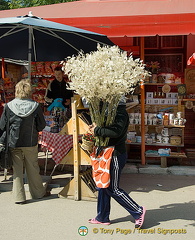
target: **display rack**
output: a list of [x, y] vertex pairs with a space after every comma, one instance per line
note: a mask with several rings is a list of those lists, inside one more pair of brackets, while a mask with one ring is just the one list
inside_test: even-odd
[[7, 103], [12, 100], [14, 99], [15, 95], [15, 88], [14, 84], [11, 80], [10, 78], [2, 78], [0, 82], [0, 101], [3, 102]]
[[74, 176], [70, 182], [65, 186], [59, 194], [59, 197], [74, 198], [74, 200], [97, 200], [97, 194], [91, 172], [91, 168], [89, 168], [85, 171], [81, 172], [80, 170], [83, 165], [90, 166], [91, 164], [90, 156], [80, 147], [78, 140], [78, 136], [87, 132], [88, 126], [77, 114], [77, 106], [75, 98], [72, 98], [71, 101], [72, 113], [72, 117], [63, 128], [59, 134], [73, 134], [73, 148], [69, 152], [63, 159], [60, 164], [70, 165], [74, 165]]
[[[172, 148], [176, 149], [176, 152], [171, 153], [170, 156], [161, 156], [145, 155], [145, 158], [151, 158], [149, 157], [155, 158], [159, 157], [161, 160], [161, 167], [167, 167], [167, 158], [177, 158], [179, 159], [186, 158], [185, 154], [181, 152], [181, 148], [185, 147], [184, 146], [184, 131], [185, 127], [184, 125], [180, 125], [168, 124], [164, 125], [163, 123], [159, 125], [153, 124], [140, 123], [138, 124], [130, 124], [129, 132], [130, 131], [143, 133], [141, 127], [145, 129], [147, 126], [147, 132], [148, 130], [149, 134], [153, 133], [156, 133], [156, 128], [158, 127], [167, 128], [170, 134], [171, 131], [171, 137], [172, 136], [176, 134], [172, 134], [174, 132], [179, 132], [178, 136], [181, 136], [181, 143], [179, 144], [174, 144], [170, 142], [155, 143], [157, 142], [148, 143], [144, 141], [144, 147], [155, 149], [160, 148]], [[184, 113], [184, 105], [182, 104], [182, 100], [181, 98], [177, 98], [177, 104], [172, 105], [172, 104], [167, 105], [165, 104], [144, 104], [144, 109], [149, 108], [151, 112], [152, 108], [162, 109], [171, 109], [175, 116], [177, 112], [182, 112], [183, 118], [185, 118]], [[141, 113], [141, 106], [140, 104], [136, 106], [135, 107], [128, 110], [129, 113], [134, 112], [136, 112], [135, 108], [137, 108], [139, 113], [140, 111]], [[137, 142], [132, 142], [127, 141], [127, 144], [134, 145], [141, 145], [143, 141]], [[147, 86], [149, 85], [154, 86], [164, 85], [164, 83], [148, 83]], [[177, 84], [168, 84], [171, 86], [177, 86]], [[145, 135], [144, 138], [145, 140]]]
[[33, 100], [34, 100], [40, 103], [44, 103], [45, 101], [44, 99], [45, 93], [49, 83], [55, 79], [54, 75], [54, 71], [55, 67], [59, 66], [60, 62], [58, 61], [53, 61], [51, 62], [32, 62], [31, 65], [31, 81], [34, 88], [33, 96]]

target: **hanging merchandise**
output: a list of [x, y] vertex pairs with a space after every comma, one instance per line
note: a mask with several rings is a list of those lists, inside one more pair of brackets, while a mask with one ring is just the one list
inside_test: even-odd
[[185, 96], [186, 94], [186, 85], [184, 84], [179, 84], [178, 86], [177, 84], [178, 94], [180, 96]]
[[53, 73], [53, 71], [51, 67], [52, 62], [45, 62], [45, 74], [48, 75], [52, 75]]
[[192, 101], [188, 101], [185, 103], [185, 107], [188, 109], [193, 109], [193, 102]]
[[168, 93], [172, 90], [171, 89], [170, 85], [166, 84], [164, 86], [163, 84], [162, 91], [164, 93]]

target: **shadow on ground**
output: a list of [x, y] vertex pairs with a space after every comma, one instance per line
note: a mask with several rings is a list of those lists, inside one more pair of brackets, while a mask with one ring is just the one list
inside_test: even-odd
[[[160, 206], [160, 208], [158, 209], [147, 210], [143, 227], [145, 229], [156, 227], [162, 223], [163, 222], [167, 222], [171, 220], [179, 220], [177, 219], [185, 220], [189, 220], [193, 221], [193, 223], [188, 225], [195, 226], [195, 217], [194, 219], [195, 213], [195, 201], [189, 201], [191, 202], [180, 203], [176, 203]], [[133, 218], [131, 216], [127, 215], [126, 217], [117, 218], [112, 220], [112, 223], [125, 222], [130, 221], [134, 222]], [[188, 226], [183, 226], [186, 227]]]

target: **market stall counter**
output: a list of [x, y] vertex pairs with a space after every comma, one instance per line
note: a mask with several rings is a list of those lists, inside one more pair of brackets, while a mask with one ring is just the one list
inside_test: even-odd
[[40, 139], [40, 143], [42, 148], [45, 147], [46, 149], [46, 154], [45, 171], [45, 175], [46, 173], [48, 151], [51, 152], [52, 152], [52, 159], [54, 160], [55, 164], [54, 168], [51, 174], [52, 175], [56, 167], [60, 164], [62, 160], [67, 154], [71, 149], [73, 146], [73, 136], [71, 135], [61, 135], [58, 133], [54, 133], [43, 130]]

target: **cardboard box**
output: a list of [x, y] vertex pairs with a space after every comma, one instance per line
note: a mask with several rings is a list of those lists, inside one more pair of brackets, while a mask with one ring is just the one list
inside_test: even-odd
[[163, 99], [159, 99], [159, 104], [167, 104], [166, 101], [166, 99], [164, 97]]
[[153, 99], [153, 92], [146, 92], [146, 99]]
[[166, 93], [166, 98], [172, 98], [172, 93], [168, 92], [170, 93]]
[[154, 99], [146, 99], [146, 104], [153, 104], [152, 101]]
[[160, 99], [156, 99], [158, 98], [154, 99], [151, 99], [151, 104], [160, 104], [160, 100], [159, 102]]
[[171, 93], [171, 98], [173, 99], [177, 99], [178, 97], [178, 93]]
[[178, 99], [172, 99], [172, 103], [173, 105], [177, 105], [178, 103]]
[[173, 104], [172, 101], [174, 99], [166, 99], [166, 104], [169, 104], [167, 105], [172, 104]]

